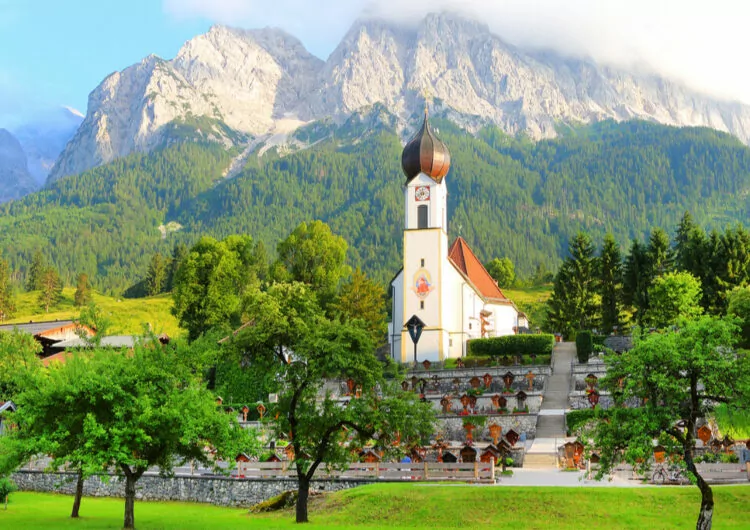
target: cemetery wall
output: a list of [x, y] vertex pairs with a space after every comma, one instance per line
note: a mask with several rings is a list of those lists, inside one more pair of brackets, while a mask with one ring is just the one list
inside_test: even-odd
[[[478, 429], [473, 432], [474, 441], [490, 443], [492, 439], [489, 433], [489, 425], [495, 423], [501, 426], [503, 435], [512, 429], [519, 435], [525, 433], [528, 438], [534, 437], [536, 432], [537, 414], [515, 414], [511, 415], [488, 416], [486, 423], [481, 430]], [[439, 430], [443, 431], [444, 438], [450, 440], [464, 440], [466, 436], [466, 432], [463, 425], [463, 417], [457, 416], [452, 417], [439, 417], [438, 421], [440, 424]]]
[[[224, 477], [208, 477], [198, 476], [165, 478], [154, 475], [144, 475], [136, 484], [136, 498], [140, 500], [198, 502], [224, 506], [251, 506], [269, 499], [286, 491], [297, 489], [297, 481], [292, 479], [236, 479]], [[47, 473], [31, 470], [20, 470], [11, 476], [20, 490], [74, 494], [76, 477], [75, 473]], [[123, 477], [112, 476], [106, 483], [99, 475], [87, 478], [84, 484], [84, 495], [98, 497], [124, 497], [125, 482]], [[365, 479], [332, 479], [330, 480], [312, 480], [311, 491], [337, 491], [371, 483]]]

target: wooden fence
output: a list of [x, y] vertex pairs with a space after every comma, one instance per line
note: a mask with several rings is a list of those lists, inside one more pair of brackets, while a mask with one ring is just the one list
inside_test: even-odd
[[[494, 463], [475, 462], [471, 463], [445, 463], [423, 462], [421, 463], [352, 463], [342, 470], [331, 469], [322, 464], [316, 472], [315, 477], [320, 479], [337, 478], [367, 479], [389, 481], [454, 481], [495, 482], [495, 470]], [[251, 462], [240, 462], [232, 473], [232, 477], [243, 478], [296, 478], [296, 469], [287, 462], [269, 462], [265, 463]]]

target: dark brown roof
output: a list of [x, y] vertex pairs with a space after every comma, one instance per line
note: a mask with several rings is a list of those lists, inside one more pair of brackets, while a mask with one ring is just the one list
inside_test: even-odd
[[506, 302], [510, 302], [503, 293], [490, 275], [462, 237], [458, 237], [451, 246], [448, 255], [449, 259], [458, 270], [462, 274], [466, 277], [480, 294], [485, 298]]
[[402, 153], [402, 167], [408, 182], [422, 172], [440, 184], [450, 168], [450, 153], [444, 143], [434, 135], [429, 125], [426, 109], [424, 120], [421, 128], [407, 144]]

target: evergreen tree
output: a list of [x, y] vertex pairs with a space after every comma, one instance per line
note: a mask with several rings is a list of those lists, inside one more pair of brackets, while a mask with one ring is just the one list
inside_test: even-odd
[[177, 271], [179, 267], [187, 256], [189, 252], [188, 246], [183, 243], [177, 243], [174, 248], [171, 259], [169, 263], [169, 268], [166, 289], [168, 292], [172, 292]]
[[566, 336], [571, 336], [576, 330], [588, 330], [597, 325], [597, 307], [595, 296], [598, 289], [598, 280], [597, 276], [598, 264], [594, 246], [588, 234], [580, 232], [570, 240], [569, 249], [570, 256], [564, 261], [555, 279], [553, 293], [549, 301], [549, 309], [548, 318], [555, 331], [562, 333]]
[[662, 229], [657, 227], [653, 229], [650, 235], [647, 249], [647, 253], [649, 272], [649, 286], [653, 279], [673, 270], [674, 264], [674, 253], [671, 246], [668, 234]]
[[600, 284], [599, 284], [601, 299], [601, 323], [603, 332], [609, 334], [614, 328], [621, 329], [623, 324], [622, 301], [622, 281], [623, 271], [621, 251], [612, 234], [608, 233], [605, 236], [600, 257], [599, 276]]
[[88, 280], [88, 275], [85, 273], [80, 273], [77, 278], [76, 282], [77, 286], [74, 296], [74, 305], [77, 307], [82, 307], [88, 305], [91, 300], [91, 289]]
[[631, 249], [625, 261], [623, 276], [623, 300], [625, 304], [631, 307], [633, 312], [635, 321], [638, 325], [642, 325], [648, 306], [649, 270], [647, 252], [645, 247], [638, 240], [632, 240]]
[[742, 287], [749, 284], [750, 278], [750, 233], [739, 225], [733, 228], [727, 228], [722, 235], [719, 258], [718, 281], [721, 293], [717, 304], [723, 312], [727, 304], [727, 294], [736, 287]]
[[167, 266], [167, 262], [161, 254], [157, 252], [151, 259], [147, 273], [146, 280], [147, 296], [153, 296], [161, 293], [165, 287], [168, 273]]
[[63, 286], [58, 273], [54, 267], [47, 267], [44, 271], [41, 278], [40, 294], [39, 295], [38, 302], [41, 308], [48, 314], [50, 308], [55, 306], [61, 300]]
[[0, 322], [12, 318], [16, 310], [15, 299], [12, 287], [10, 269], [8, 262], [0, 258]]
[[42, 289], [42, 279], [47, 267], [45, 258], [40, 250], [36, 250], [32, 258], [32, 261], [27, 274], [27, 280], [26, 291], [32, 291]]

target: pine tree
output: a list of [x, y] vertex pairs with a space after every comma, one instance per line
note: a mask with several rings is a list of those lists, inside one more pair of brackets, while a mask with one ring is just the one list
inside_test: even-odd
[[623, 271], [621, 251], [612, 234], [608, 232], [605, 236], [600, 258], [600, 272], [601, 318], [602, 331], [609, 334], [614, 328], [621, 329], [623, 324], [622, 301], [622, 281]]
[[648, 308], [649, 268], [646, 248], [638, 240], [632, 240], [631, 249], [625, 260], [623, 275], [623, 302], [632, 308], [635, 322], [640, 326], [643, 322]]
[[28, 270], [26, 290], [31, 291], [42, 289], [42, 278], [47, 268], [46, 261], [41, 251], [37, 250], [33, 255], [31, 264]]
[[91, 300], [91, 290], [88, 281], [88, 275], [84, 273], [80, 273], [77, 278], [77, 288], [74, 295], [74, 305], [77, 307], [82, 307], [89, 304]]
[[653, 229], [650, 235], [647, 251], [647, 255], [650, 275], [650, 283], [652, 283], [653, 279], [666, 273], [673, 271], [674, 263], [674, 253], [671, 247], [668, 234], [662, 229], [657, 227]]
[[174, 283], [174, 279], [176, 276], [177, 270], [189, 252], [188, 247], [183, 243], [177, 243], [173, 250], [172, 257], [169, 263], [169, 267], [166, 290], [170, 293], [173, 289]]
[[62, 290], [63, 286], [58, 273], [56, 269], [52, 267], [47, 267], [44, 271], [41, 278], [40, 294], [38, 300], [40, 306], [48, 313], [50, 308], [55, 306], [60, 300], [62, 296]]
[[12, 318], [16, 310], [15, 299], [12, 287], [10, 269], [8, 262], [0, 258], [0, 322]]
[[148, 270], [146, 280], [147, 296], [153, 296], [161, 293], [166, 286], [167, 274], [167, 264], [163, 256], [157, 252], [151, 259]]
[[595, 255], [595, 249], [590, 237], [586, 233], [580, 232], [570, 240], [569, 249], [570, 256], [565, 259], [555, 279], [553, 293], [549, 301], [549, 320], [555, 331], [560, 332], [565, 336], [571, 336], [575, 331], [592, 329], [597, 323], [597, 307], [595, 296], [598, 289], [598, 259]]

